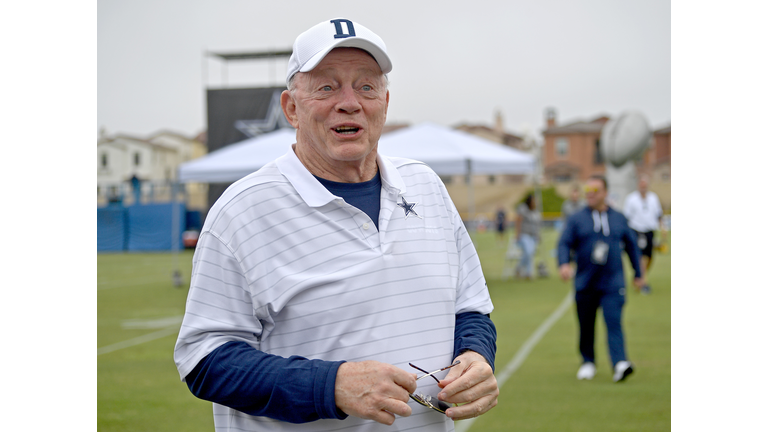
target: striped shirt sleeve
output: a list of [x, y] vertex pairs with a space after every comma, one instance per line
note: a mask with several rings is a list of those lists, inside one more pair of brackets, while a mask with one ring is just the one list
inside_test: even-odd
[[174, 358], [179, 370], [182, 381], [202, 359], [216, 348], [230, 341], [242, 341], [259, 350], [262, 325], [254, 316], [250, 293], [246, 279], [239, 263], [229, 248], [215, 235], [208, 231], [204, 231], [200, 238], [194, 255], [190, 289], [186, 305], [186, 311], [174, 352]]

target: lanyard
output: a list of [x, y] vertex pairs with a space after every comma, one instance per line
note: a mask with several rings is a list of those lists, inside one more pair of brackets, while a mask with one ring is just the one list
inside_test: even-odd
[[596, 210], [593, 210], [592, 214], [594, 225], [594, 232], [600, 232], [602, 226], [603, 233], [607, 238], [610, 233], [610, 229], [608, 221], [607, 212], [603, 212], [601, 213]]

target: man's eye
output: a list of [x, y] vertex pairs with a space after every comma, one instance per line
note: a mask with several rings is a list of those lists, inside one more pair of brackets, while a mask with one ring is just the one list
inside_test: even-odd
[[369, 85], [364, 85], [362, 88], [363, 91], [371, 91], [372, 89], [373, 88]]
[[323, 86], [322, 89], [324, 91], [330, 91], [332, 90], [331, 86], [327, 85], [325, 86]]

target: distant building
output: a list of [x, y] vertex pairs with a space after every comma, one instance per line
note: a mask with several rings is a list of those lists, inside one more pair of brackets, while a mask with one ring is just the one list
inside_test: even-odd
[[[605, 165], [600, 150], [600, 137], [604, 126], [611, 119], [607, 116], [601, 115], [589, 121], [578, 121], [562, 125], [557, 124], [556, 111], [550, 108], [545, 111], [546, 127], [543, 131], [544, 143], [542, 154], [542, 164], [546, 182], [561, 185], [558, 190], [561, 194], [567, 194], [567, 187], [576, 182], [581, 183], [594, 174], [605, 174]], [[638, 173], [645, 173], [651, 176], [651, 189], [658, 194], [665, 211], [671, 211], [671, 125], [654, 131], [651, 144], [639, 160], [635, 161]]]
[[495, 117], [495, 123], [493, 128], [483, 125], [461, 124], [453, 128], [471, 133], [488, 140], [492, 141], [520, 150], [528, 151], [524, 138], [507, 132], [504, 129], [503, 119], [501, 113], [497, 111]]
[[[140, 184], [140, 189], [138, 195], [142, 201], [160, 202], [170, 200], [170, 186], [176, 179], [178, 166], [182, 163], [202, 156], [207, 153], [205, 143], [167, 131], [161, 131], [146, 139], [125, 135], [107, 136], [104, 132], [97, 142], [97, 205], [101, 206], [112, 202], [119, 201], [129, 204], [135, 203], [136, 192], [133, 188], [133, 184]], [[192, 208], [205, 208], [206, 185], [190, 184], [186, 187], [187, 195], [187, 207]]]
[[610, 119], [606, 116], [601, 116], [589, 121], [580, 121], [561, 126], [556, 124], [556, 115], [554, 109], [549, 109], [546, 114], [546, 128], [543, 132], [544, 140], [542, 155], [542, 162], [546, 181], [561, 183], [575, 181], [584, 181], [591, 175], [605, 173], [605, 166], [599, 148], [602, 128]]
[[[600, 150], [600, 138], [604, 125], [611, 119], [607, 116], [603, 115], [589, 121], [579, 121], [563, 125], [557, 125], [555, 110], [549, 109], [546, 114], [547, 126], [543, 131], [544, 139], [544, 149], [542, 157], [545, 177], [550, 182], [560, 182], [583, 181], [593, 174], [604, 174], [605, 166]], [[636, 162], [639, 171], [653, 175], [656, 170], [667, 167], [667, 174], [659, 176], [659, 180], [670, 180], [669, 166], [671, 161], [671, 125], [653, 132], [653, 141], [640, 160]]]
[[654, 181], [667, 182], [671, 182], [671, 125], [654, 131], [652, 145], [647, 152], [643, 160], [645, 165], [641, 168], [650, 175]]

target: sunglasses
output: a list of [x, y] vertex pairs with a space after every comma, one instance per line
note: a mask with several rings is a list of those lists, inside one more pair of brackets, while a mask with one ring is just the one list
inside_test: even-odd
[[[451, 405], [438, 399], [437, 397], [433, 397], [429, 395], [424, 395], [420, 393], [409, 394], [410, 398], [422, 405], [444, 414], [447, 409], [451, 407]], [[417, 381], [422, 378], [430, 376], [438, 383], [441, 381], [435, 377], [434, 374], [451, 368], [461, 363], [457, 359], [453, 364], [437, 370], [429, 372], [416, 366], [409, 362], [410, 366], [424, 373], [425, 374], [416, 378]]]

